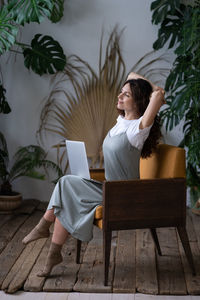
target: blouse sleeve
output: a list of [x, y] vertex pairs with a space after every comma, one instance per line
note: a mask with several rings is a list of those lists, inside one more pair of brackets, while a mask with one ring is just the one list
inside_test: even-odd
[[140, 129], [139, 127], [141, 120], [143, 116], [141, 116], [137, 121], [130, 125], [128, 129], [127, 130], [127, 135], [128, 139], [132, 146], [133, 146], [140, 150], [143, 148], [144, 143], [148, 137], [149, 135], [150, 130], [153, 124], [148, 127], [144, 128], [145, 129]]

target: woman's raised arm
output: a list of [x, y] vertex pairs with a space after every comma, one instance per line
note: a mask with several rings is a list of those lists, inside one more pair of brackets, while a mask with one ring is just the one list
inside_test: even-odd
[[147, 81], [151, 84], [153, 91], [150, 97], [150, 101], [145, 111], [142, 119], [140, 125], [140, 129], [144, 129], [144, 128], [149, 126], [154, 122], [154, 118], [155, 118], [161, 106], [166, 103], [164, 98], [165, 90], [160, 87], [155, 85], [151, 82], [142, 76], [136, 73], [132, 72], [128, 75], [128, 76], [127, 80], [134, 79], [139, 79], [139, 78], [143, 79]]

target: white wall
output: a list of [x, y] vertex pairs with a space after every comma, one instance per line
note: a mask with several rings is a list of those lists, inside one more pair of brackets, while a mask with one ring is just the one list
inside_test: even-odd
[[[152, 1], [147, 0], [66, 0], [64, 16], [60, 23], [56, 24], [51, 24], [48, 20], [40, 25], [36, 24], [27, 25], [22, 31], [22, 42], [29, 42], [36, 33], [48, 34], [52, 36], [61, 43], [66, 55], [73, 54], [77, 54], [85, 60], [96, 69], [98, 65], [98, 55], [100, 38], [102, 27], [107, 35], [108, 35], [117, 23], [121, 29], [125, 28], [122, 39], [121, 48], [126, 65], [127, 71], [146, 53], [152, 50], [152, 45], [157, 36], [157, 27], [151, 24], [151, 16], [150, 5]], [[35, 135], [39, 124], [39, 119], [44, 97], [47, 95], [50, 88], [50, 76], [40, 76], [28, 71], [23, 65], [23, 57], [18, 55], [14, 63], [14, 56], [10, 57], [7, 63], [7, 56], [4, 55], [2, 64], [4, 83], [7, 90], [7, 99], [11, 106], [12, 111], [9, 115], [0, 115], [0, 129], [6, 136], [11, 157], [18, 147], [37, 143]], [[37, 198], [43, 201], [48, 201], [54, 186], [48, 181], [40, 181], [27, 178], [20, 178], [13, 183], [14, 189], [22, 192], [25, 198]], [[165, 138], [167, 142], [172, 144], [177, 145], [181, 137], [181, 130], [179, 129]], [[55, 153], [51, 151], [49, 158], [54, 159]]]

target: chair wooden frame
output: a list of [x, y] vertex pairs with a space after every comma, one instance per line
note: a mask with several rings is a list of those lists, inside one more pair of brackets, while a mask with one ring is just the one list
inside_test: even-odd
[[[145, 179], [118, 181], [103, 181], [103, 253], [104, 275], [104, 285], [108, 285], [108, 276], [110, 255], [112, 231], [148, 228], [151, 230], [152, 237], [154, 241], [159, 255], [161, 255], [161, 251], [156, 232], [156, 228], [165, 227], [173, 227], [177, 228], [187, 259], [192, 271], [193, 275], [195, 275], [195, 269], [191, 250], [186, 229], [186, 178], [155, 178], [153, 179]], [[81, 241], [77, 240], [77, 249], [76, 262], [79, 263], [80, 257]]]

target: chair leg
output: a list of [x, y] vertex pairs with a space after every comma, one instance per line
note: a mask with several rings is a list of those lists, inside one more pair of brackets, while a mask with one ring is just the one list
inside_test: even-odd
[[180, 227], [177, 227], [178, 232], [184, 249], [187, 259], [192, 271], [193, 275], [196, 275], [196, 271], [195, 270], [193, 258], [189, 242], [187, 232], [185, 227], [178, 226]]
[[152, 228], [150, 229], [152, 237], [154, 241], [155, 245], [157, 249], [158, 254], [161, 256], [162, 254], [158, 238], [156, 231], [156, 229], [154, 228]]
[[76, 263], [79, 264], [80, 264], [80, 254], [82, 241], [77, 239], [76, 242]]
[[110, 255], [111, 243], [112, 231], [103, 231], [103, 252], [104, 256], [103, 260], [104, 264], [104, 285], [106, 286], [108, 285], [108, 281], [109, 267]]

